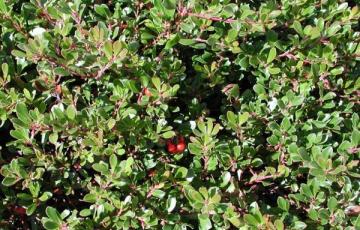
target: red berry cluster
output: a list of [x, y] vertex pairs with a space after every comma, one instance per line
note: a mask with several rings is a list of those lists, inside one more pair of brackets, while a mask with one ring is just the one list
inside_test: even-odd
[[178, 136], [175, 138], [169, 139], [166, 144], [167, 146], [167, 151], [172, 154], [177, 154], [181, 153], [185, 150], [186, 146], [186, 144], [185, 140], [183, 136]]

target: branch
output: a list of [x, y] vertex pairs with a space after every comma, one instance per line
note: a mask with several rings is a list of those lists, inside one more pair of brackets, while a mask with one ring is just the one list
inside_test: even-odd
[[101, 79], [101, 78], [106, 70], [108, 70], [114, 62], [115, 60], [115, 59], [113, 56], [108, 63], [100, 69], [98, 71], [95, 78], [97, 80]]
[[356, 216], [360, 214], [360, 206], [352, 206], [347, 208], [346, 207], [345, 213], [349, 216]]
[[87, 78], [90, 76], [82, 74], [77, 72], [77, 71], [71, 69], [71, 68], [64, 64], [59, 62], [54, 58], [47, 56], [42, 56], [42, 58], [49, 62], [51, 64], [57, 66], [61, 66], [63, 68], [71, 74], [75, 76], [78, 76], [82, 78]]
[[294, 60], [295, 60], [299, 59], [293, 54], [289, 51], [287, 51], [283, 53], [278, 56], [279, 58], [284, 57]]
[[162, 187], [162, 184], [157, 184], [153, 186], [149, 189], [149, 190], [146, 196], [146, 198], [150, 198], [155, 191], [156, 190]]
[[256, 179], [249, 182], [246, 182], [245, 185], [248, 186], [259, 183], [263, 182], [264, 180], [276, 177], [277, 176], [276, 174], [274, 175], [260, 176], [256, 178]]
[[231, 23], [235, 22], [238, 20], [232, 19], [224, 19], [219, 17], [206, 15], [202, 14], [192, 13], [187, 13], [188, 16], [192, 16], [195, 17], [209, 20], [218, 22]]

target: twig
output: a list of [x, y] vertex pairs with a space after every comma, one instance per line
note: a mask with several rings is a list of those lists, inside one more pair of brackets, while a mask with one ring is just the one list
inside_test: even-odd
[[266, 176], [261, 176], [256, 178], [256, 179], [249, 182], [246, 182], [245, 185], [248, 186], [255, 184], [260, 183], [267, 179], [273, 178], [278, 175], [268, 175]]
[[289, 51], [287, 51], [283, 53], [278, 56], [279, 58], [284, 57], [288, 58], [292, 60], [296, 60], [299, 58], [297, 57]]
[[90, 76], [86, 75], [85, 75], [77, 72], [66, 65], [57, 61], [56, 59], [48, 56], [42, 56], [42, 58], [46, 60], [50, 63], [56, 66], [60, 66], [70, 73], [71, 74], [75, 76], [78, 76], [82, 78], [86, 78]]
[[347, 208], [346, 207], [345, 213], [349, 216], [356, 216], [360, 214], [360, 206], [352, 206]]
[[219, 17], [206, 15], [202, 14], [192, 13], [187, 13], [188, 16], [191, 16], [195, 17], [209, 20], [218, 22], [231, 23], [236, 22], [237, 20], [229, 18], [230, 19], [224, 19]]
[[150, 198], [155, 191], [157, 189], [162, 187], [162, 184], [159, 184], [152, 186], [152, 188], [150, 188], [149, 192], [147, 194], [146, 198]]
[[106, 70], [108, 70], [114, 62], [115, 60], [114, 56], [113, 58], [111, 58], [109, 62], [104, 66], [100, 69], [98, 71], [95, 78], [97, 80], [101, 79], [101, 78]]

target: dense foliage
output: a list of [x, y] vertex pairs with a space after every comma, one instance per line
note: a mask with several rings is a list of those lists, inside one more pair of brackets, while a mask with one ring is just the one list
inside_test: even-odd
[[360, 10], [357, 1], [327, 0], [243, 0], [146, 0], [142, 1], [122, 0], [103, 1], [79, 0], [72, 1], [58, 0], [0, 0], [0, 85], [0, 156], [1, 178], [0, 229], [9, 229], [270, 229], [360, 229], [359, 185], [360, 127], [359, 115], [360, 81]]

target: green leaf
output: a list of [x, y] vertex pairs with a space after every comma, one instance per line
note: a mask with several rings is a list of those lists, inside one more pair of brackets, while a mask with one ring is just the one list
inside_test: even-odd
[[7, 63], [3, 63], [2, 66], [3, 77], [5, 80], [8, 74], [8, 64]]
[[152, 82], [156, 89], [159, 91], [161, 90], [161, 82], [160, 78], [156, 77], [153, 77], [152, 80]]
[[166, 193], [164, 191], [157, 189], [152, 193], [152, 196], [156, 197], [160, 199], [162, 199], [165, 195]]
[[284, 229], [284, 225], [282, 221], [279, 219], [278, 219], [274, 221], [274, 223], [276, 230], [283, 230]]
[[168, 131], [162, 134], [162, 136], [163, 138], [167, 139], [171, 138], [175, 136], [175, 132], [173, 131]]
[[195, 41], [192, 39], [180, 39], [179, 42], [181, 45], [188, 46], [195, 44]]
[[63, 68], [62, 67], [58, 67], [54, 69], [54, 71], [57, 75], [66, 76], [70, 76], [71, 74]]
[[255, 217], [253, 215], [249, 214], [245, 214], [244, 217], [244, 221], [250, 225], [255, 226], [257, 226], [259, 223]]
[[354, 129], [351, 135], [351, 142], [353, 146], [358, 146], [360, 143], [360, 131], [356, 129]]
[[175, 178], [186, 178], [186, 177], [188, 173], [188, 172], [187, 168], [183, 167], [179, 167], [176, 171], [175, 174]]
[[70, 120], [74, 120], [76, 116], [77, 111], [76, 110], [75, 106], [71, 104], [71, 105], [68, 106], [66, 110], [66, 114], [67, 116]]
[[176, 0], [164, 0], [164, 1], [163, 3], [165, 8], [171, 10], [176, 9]]
[[48, 230], [58, 230], [60, 226], [58, 223], [51, 221], [47, 220], [43, 222], [44, 228]]
[[315, 221], [318, 219], [318, 214], [316, 210], [314, 209], [310, 209], [308, 213], [308, 215], [310, 218], [311, 219]]
[[29, 131], [26, 129], [18, 129], [14, 130], [11, 130], [10, 133], [11, 136], [19, 140], [26, 141], [30, 139], [29, 136]]
[[190, 143], [188, 146], [190, 152], [195, 155], [200, 155], [202, 154], [202, 150], [201, 146], [198, 146], [200, 145], [194, 143]]
[[114, 170], [118, 164], [118, 160], [115, 154], [112, 154], [109, 159], [110, 167], [113, 171]]
[[230, 29], [226, 38], [227, 42], [231, 42], [235, 40], [236, 40], [236, 39], [238, 35], [238, 31], [235, 29]]
[[342, 11], [346, 9], [348, 7], [348, 3], [346, 2], [344, 2], [340, 4], [337, 9], [338, 11]]
[[330, 37], [334, 36], [341, 28], [341, 27], [340, 23], [336, 21], [337, 22], [335, 22], [328, 28], [326, 32], [327, 32], [327, 36]]
[[331, 213], [333, 213], [336, 209], [338, 202], [336, 198], [334, 197], [330, 197], [328, 200], [328, 201], [327, 205]]
[[285, 199], [282, 197], [278, 197], [277, 202], [278, 205], [281, 210], [282, 208], [282, 210], [287, 212], [289, 209], [289, 202]]
[[[358, 97], [360, 85], [359, 70], [360, 53], [359, 36], [359, 1], [331, 0], [317, 1], [262, 1], [258, 0], [244, 1], [221, 0], [207, 1], [150, 0], [146, 1], [38, 1], [0, 0], [0, 60], [0, 165], [1, 185], [0, 224], [34, 220], [28, 228], [115, 229], [250, 229], [304, 229], [358, 228], [360, 217], [349, 215], [348, 208], [358, 205], [360, 124]], [[165, 142], [180, 133], [187, 139], [186, 152], [171, 155]], [[61, 221], [46, 216], [45, 209], [49, 205], [61, 212]], [[22, 213], [26, 207], [27, 217], [11, 209], [13, 204]], [[288, 189], [289, 195], [275, 187]], [[69, 204], [75, 197], [80, 203]], [[309, 212], [303, 213], [298, 207], [303, 207]]]
[[270, 74], [275, 75], [280, 73], [281, 71], [281, 69], [279, 68], [270, 68], [268, 69]]
[[26, 53], [23, 52], [19, 50], [12, 50], [11, 54], [16, 57], [21, 58], [25, 58], [26, 57]]
[[238, 116], [238, 124], [241, 125], [248, 121], [248, 119], [250, 115], [248, 112], [245, 112], [241, 114]]
[[276, 57], [277, 53], [276, 48], [274, 47], [272, 47], [269, 52], [268, 55], [267, 60], [267, 64], [271, 63]]
[[30, 216], [36, 211], [37, 205], [36, 203], [33, 203], [27, 207], [26, 209], [26, 213], [29, 217]]
[[50, 207], [47, 207], [45, 211], [47, 216], [48, 216], [50, 220], [54, 222], [54, 223], [61, 224], [62, 220], [59, 212], [54, 208], [49, 206]]
[[221, 127], [220, 124], [216, 124], [212, 130], [212, 131], [210, 135], [212, 136], [216, 136], [220, 130]]
[[202, 197], [200, 193], [194, 190], [195, 191], [192, 191], [190, 195], [191, 195], [191, 197], [194, 201], [198, 203], [202, 203], [204, 202], [204, 198]]
[[120, 61], [124, 60], [125, 59], [128, 52], [128, 50], [126, 49], [122, 49], [118, 55], [117, 56], [117, 60]]
[[29, 89], [28, 91], [25, 87], [23, 91], [23, 92], [26, 99], [30, 101], [34, 100], [33, 99], [33, 96], [32, 95], [29, 91]]
[[293, 229], [299, 230], [304, 229], [308, 226], [303, 222], [299, 221], [295, 221], [293, 225]]
[[96, 13], [104, 17], [110, 17], [111, 15], [111, 13], [107, 5], [103, 4], [99, 5], [95, 5], [94, 9]]
[[4, 13], [6, 13], [8, 10], [6, 4], [4, 0], [0, 0], [0, 11]]
[[281, 129], [285, 131], [288, 131], [291, 127], [291, 123], [288, 117], [285, 117], [282, 121], [281, 125]]
[[127, 158], [125, 165], [124, 171], [129, 175], [132, 171], [132, 166], [134, 163], [134, 158], [132, 157], [128, 157], [130, 158]]
[[315, 39], [321, 36], [321, 32], [320, 31], [317, 27], [314, 27], [312, 28], [310, 34], [311, 32], [311, 39]]
[[236, 124], [237, 123], [236, 120], [236, 116], [232, 111], [228, 111], [227, 114], [227, 121], [228, 119], [229, 123]]
[[5, 177], [2, 181], [2, 183], [3, 185], [8, 187], [13, 185], [17, 183], [19, 180], [19, 179], [11, 177]]
[[166, 205], [168, 213], [171, 213], [174, 209], [176, 206], [176, 198], [174, 197], [169, 197], [167, 200], [167, 205]]
[[341, 67], [337, 67], [333, 69], [330, 71], [331, 75], [340, 75], [342, 72], [343, 74], [344, 68], [343, 66], [339, 66]]
[[83, 199], [85, 202], [94, 203], [97, 201], [97, 196], [94, 194], [86, 194]]
[[89, 209], [84, 209], [80, 211], [80, 216], [85, 217], [92, 215], [91, 214], [91, 210]]
[[215, 194], [215, 195], [211, 197], [210, 202], [213, 204], [219, 204], [221, 200], [221, 198], [220, 194]]
[[304, 98], [300, 96], [295, 96], [297, 97], [293, 97], [290, 101], [292, 106], [298, 106], [302, 105], [302, 104], [304, 100]]
[[116, 123], [116, 120], [112, 118], [110, 118], [107, 123], [108, 129], [111, 130], [113, 129]]
[[180, 38], [178, 35], [179, 34], [174, 34], [172, 35], [171, 35], [168, 41], [165, 46], [165, 49], [169, 49], [176, 45], [179, 42]]
[[36, 182], [32, 183], [30, 183], [29, 188], [30, 191], [33, 197], [37, 197], [39, 195], [40, 189], [40, 185], [41, 187], [40, 183]]
[[101, 173], [103, 174], [107, 174], [109, 169], [108, 170], [108, 165], [102, 161], [101, 161], [98, 163], [93, 164], [92, 168], [96, 171]]
[[279, 138], [277, 136], [273, 135], [267, 138], [268, 143], [274, 146], [276, 146], [279, 142]]
[[222, 182], [219, 186], [223, 188], [224, 187], [230, 182], [231, 178], [231, 173], [229, 172], [224, 172], [221, 178], [222, 178]]
[[204, 230], [208, 230], [212, 228], [212, 224], [208, 216], [209, 215], [203, 214], [198, 214], [199, 224], [199, 229]]
[[304, 37], [304, 34], [302, 26], [300, 22], [295, 20], [293, 23], [293, 26], [292, 26], [298, 34], [302, 37]]
[[113, 53], [112, 42], [108, 41], [107, 40], [104, 44], [104, 52], [106, 56], [109, 60], [112, 58]]
[[239, 217], [234, 215], [235, 216], [233, 216], [227, 219], [231, 222], [232, 226], [233, 225], [238, 228], [240, 227], [242, 223], [241, 222]]
[[203, 205], [204, 201], [204, 199], [201, 194], [190, 186], [186, 186], [185, 189], [185, 193], [186, 197], [190, 202], [192, 205], [193, 206], [197, 204]]
[[48, 192], [44, 192], [38, 199], [43, 202], [44, 202], [51, 198], [52, 197], [52, 193]]
[[58, 134], [56, 133], [52, 133], [49, 135], [49, 139], [50, 143], [55, 144], [57, 143], [58, 138]]
[[255, 84], [253, 88], [255, 92], [259, 95], [264, 94], [266, 94], [265, 88], [261, 85], [259, 84]]
[[28, 201], [32, 201], [33, 199], [33, 195], [31, 195], [27, 193], [21, 193], [17, 194], [17, 197], [21, 200]]
[[324, 101], [330, 100], [336, 97], [336, 94], [333, 92], [329, 92], [325, 95], [324, 96], [322, 99]]
[[113, 52], [115, 56], [121, 55], [120, 54], [120, 53], [123, 49], [123, 43], [122, 45], [121, 41], [115, 41], [112, 45]]
[[30, 118], [28, 110], [25, 104], [23, 103], [19, 103], [16, 105], [16, 109], [17, 117], [23, 122], [27, 125], [29, 125], [31, 122], [31, 118]]

